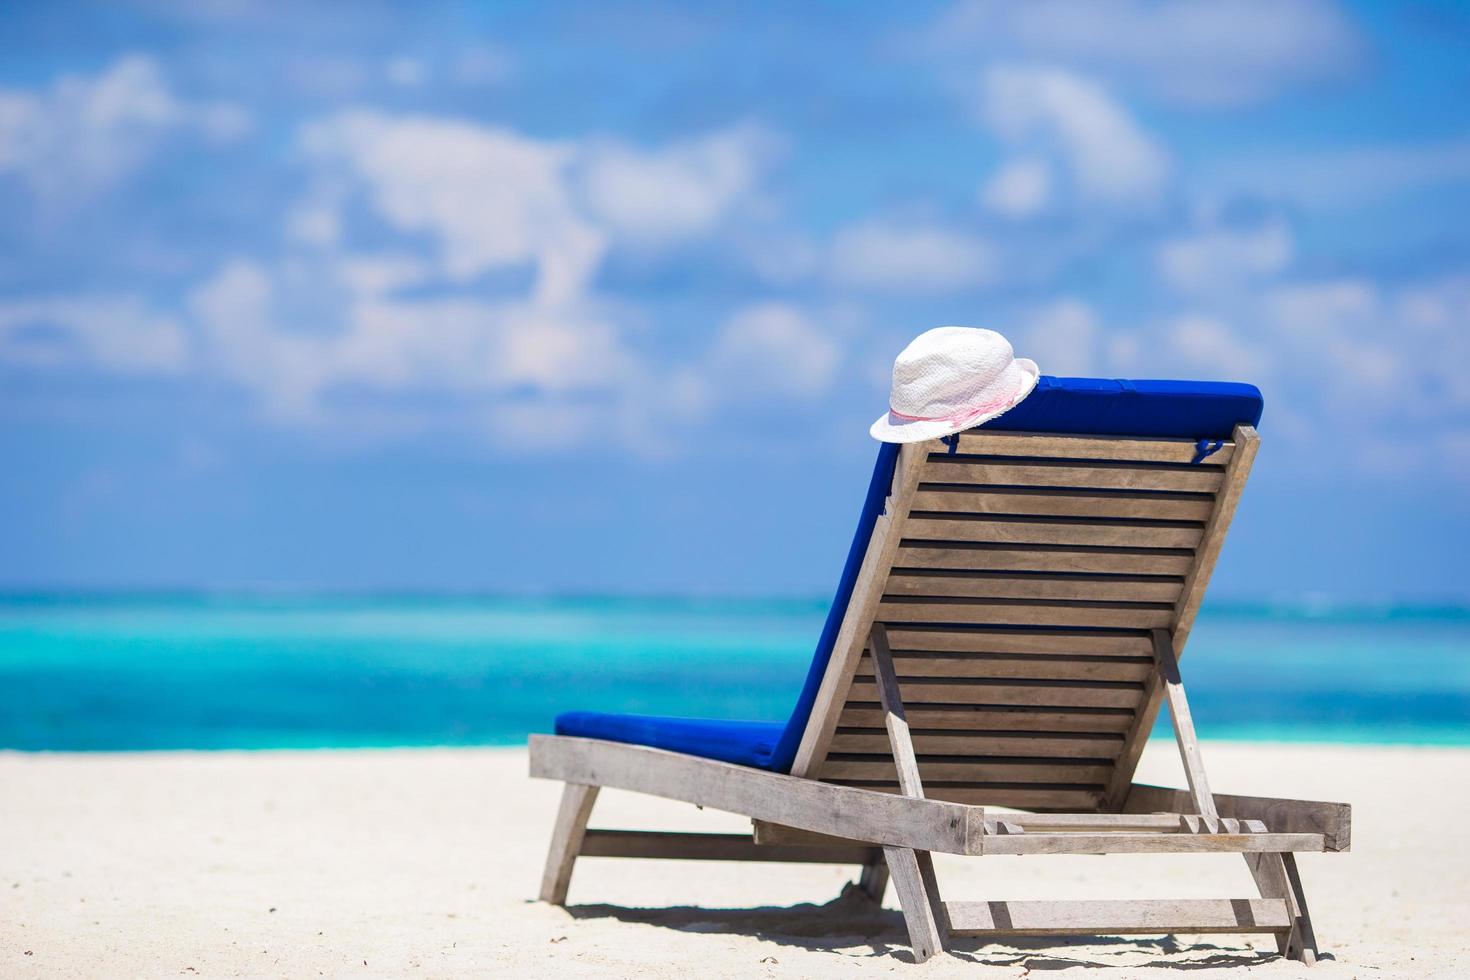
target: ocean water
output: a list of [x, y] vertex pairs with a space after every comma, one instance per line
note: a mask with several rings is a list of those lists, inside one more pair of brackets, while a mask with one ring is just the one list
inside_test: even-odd
[[[783, 719], [800, 688], [825, 613], [826, 601], [586, 598], [516, 599], [446, 597], [108, 596], [51, 594], [0, 596], [0, 748], [32, 750], [105, 750], [516, 744], [531, 732], [548, 731], [560, 710], [587, 709], [710, 717]], [[1470, 611], [1465, 608], [1216, 603], [1201, 613], [1182, 666], [1198, 728], [1204, 738], [1470, 744]]]

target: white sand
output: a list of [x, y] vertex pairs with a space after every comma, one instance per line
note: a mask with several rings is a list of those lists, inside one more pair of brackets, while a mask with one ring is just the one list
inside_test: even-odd
[[[1131, 977], [1186, 965], [1198, 976], [1299, 975], [1307, 969], [1276, 958], [1270, 937], [1209, 936], [990, 944], [957, 939], [956, 950], [919, 967], [910, 963], [892, 891], [881, 913], [829, 905], [854, 868], [585, 859], [573, 879], [570, 911], [533, 902], [559, 787], [527, 778], [523, 749], [118, 755], [0, 755], [0, 976], [638, 976], [643, 977], [1008, 976], [1073, 966], [1105, 967]], [[1216, 790], [1352, 802], [1355, 806], [1353, 851], [1300, 859], [1325, 962], [1308, 974], [1317, 978], [1470, 975], [1470, 862], [1464, 837], [1470, 801], [1470, 750], [1208, 744], [1204, 751]], [[1250, 876], [1236, 855], [937, 858], [941, 886], [951, 898], [1255, 896]], [[593, 826], [736, 830], [749, 826], [732, 816], [606, 790], [593, 815]], [[1140, 778], [1178, 784], [1172, 744], [1152, 745]]]

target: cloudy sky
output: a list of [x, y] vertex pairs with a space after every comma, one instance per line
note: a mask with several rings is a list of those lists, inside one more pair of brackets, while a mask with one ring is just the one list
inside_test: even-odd
[[885, 408], [890, 360], [915, 332], [948, 322], [994, 327], [1051, 374], [1250, 380], [1266, 392], [1262, 451], [1218, 584], [1234, 595], [1466, 596], [1470, 583], [1470, 20], [1450, 2], [1343, 6], [1321, 0], [967, 2], [876, 6], [753, 4], [274, 5], [217, 0], [197, 3], [21, 4], [6, 9], [0, 63], [0, 587], [284, 587], [821, 594], [832, 589], [874, 451], [865, 428]]

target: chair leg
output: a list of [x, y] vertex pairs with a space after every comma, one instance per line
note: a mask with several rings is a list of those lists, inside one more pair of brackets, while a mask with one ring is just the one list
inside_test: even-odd
[[1318, 951], [1317, 944], [1295, 860], [1294, 854], [1266, 852], [1243, 854], [1262, 897], [1281, 899], [1286, 902], [1293, 924], [1288, 933], [1277, 935], [1278, 952], [1284, 957], [1301, 961], [1308, 966], [1316, 963]]
[[1296, 930], [1300, 937], [1300, 946], [1297, 958], [1307, 965], [1314, 965], [1318, 957], [1318, 946], [1305, 898], [1304, 892], [1296, 862], [1295, 854], [1286, 851], [1280, 855], [1290, 887], [1289, 905], [1296, 921]]
[[876, 905], [882, 904], [890, 877], [886, 859], [876, 859], [863, 864], [858, 886], [868, 899]]
[[540, 891], [540, 900], [557, 905], [564, 905], [574, 864], [581, 848], [589, 817], [600, 787], [567, 783], [564, 789], [548, 853]]
[[884, 851], [887, 865], [896, 889], [909, 933], [912, 951], [916, 962], [923, 962], [942, 950], [943, 946], [939, 922], [934, 911], [938, 903], [938, 894], [931, 895], [934, 879], [932, 865], [926, 852], [921, 855], [908, 848], [885, 846]]

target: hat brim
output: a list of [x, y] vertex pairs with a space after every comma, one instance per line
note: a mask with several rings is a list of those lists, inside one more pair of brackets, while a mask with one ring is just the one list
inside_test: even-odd
[[992, 412], [956, 421], [950, 419], [928, 420], [910, 420], [897, 416], [890, 412], [879, 418], [870, 428], [870, 435], [878, 441], [904, 444], [936, 439], [975, 427], [1002, 415], [1024, 400], [1035, 387], [1039, 378], [1039, 368], [1033, 360], [1017, 357], [1014, 362], [1023, 372], [1023, 383], [1008, 403]]

